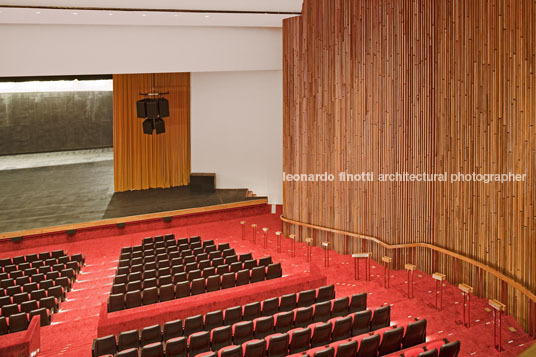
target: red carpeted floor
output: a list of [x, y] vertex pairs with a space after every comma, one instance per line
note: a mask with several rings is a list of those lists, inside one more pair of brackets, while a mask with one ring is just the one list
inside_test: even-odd
[[[277, 254], [274, 232], [282, 228], [278, 213], [247, 217], [248, 241], [241, 240], [240, 219], [193, 225], [163, 230], [87, 240], [68, 244], [48, 246], [0, 253], [0, 258], [54, 249], [66, 249], [72, 254], [80, 252], [86, 255], [86, 264], [58, 314], [53, 315], [53, 325], [41, 329], [41, 356], [91, 356], [91, 343], [96, 336], [99, 309], [101, 304], [107, 300], [121, 247], [140, 244], [142, 237], [172, 232], [177, 237], [199, 235], [204, 239], [213, 239], [218, 243], [229, 242], [238, 253], [253, 252], [254, 257], [269, 255], [282, 264], [284, 274], [307, 271], [309, 265], [306, 261], [306, 249], [304, 244], [297, 244], [297, 258], [290, 257], [291, 241], [283, 238], [283, 253]], [[435, 281], [429, 276], [420, 272], [415, 272], [415, 299], [407, 299], [407, 274], [404, 270], [391, 272], [391, 289], [383, 288], [383, 268], [373, 261], [371, 272], [374, 278], [369, 282], [354, 280], [353, 263], [350, 256], [344, 256], [330, 252], [330, 266], [324, 269], [329, 283], [335, 284], [337, 297], [365, 291], [369, 293], [368, 304], [371, 309], [387, 303], [392, 305], [392, 322], [410, 317], [426, 318], [428, 322], [428, 339], [444, 338], [462, 341], [461, 356], [516, 356], [534, 342], [519, 326], [511, 316], [503, 318], [503, 352], [499, 354], [492, 348], [493, 328], [493, 314], [488, 308], [487, 299], [473, 298], [471, 308], [471, 328], [462, 327], [462, 295], [457, 288], [447, 283], [444, 287], [443, 312], [436, 312], [434, 304]], [[270, 227], [268, 250], [262, 249], [262, 227]], [[319, 248], [313, 248], [313, 260], [323, 267], [323, 251]], [[251, 232], [249, 225], [256, 222], [259, 229], [256, 246], [251, 241]], [[360, 269], [364, 275], [364, 264]]]

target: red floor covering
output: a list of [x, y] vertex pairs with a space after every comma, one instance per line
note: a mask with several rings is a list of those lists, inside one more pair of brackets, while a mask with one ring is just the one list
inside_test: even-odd
[[[99, 307], [108, 297], [121, 247], [140, 244], [142, 237], [173, 232], [177, 237], [199, 235], [204, 239], [213, 239], [218, 243], [229, 242], [238, 253], [253, 252], [254, 257], [269, 255], [282, 264], [284, 274], [307, 271], [306, 246], [298, 243], [296, 259], [290, 257], [291, 241], [283, 238], [283, 253], [276, 253], [276, 240], [274, 232], [281, 229], [280, 215], [267, 214], [247, 217], [247, 241], [241, 240], [241, 228], [238, 219], [179, 227], [165, 230], [86, 240], [65, 245], [55, 245], [1, 253], [0, 258], [4, 257], [56, 249], [67, 249], [70, 254], [81, 252], [86, 255], [86, 264], [59, 312], [52, 317], [53, 325], [41, 328], [41, 356], [90, 356], [92, 340], [96, 337]], [[473, 297], [471, 301], [471, 328], [462, 327], [462, 295], [456, 287], [447, 283], [443, 288], [443, 312], [435, 311], [434, 300], [435, 281], [429, 276], [420, 272], [415, 273], [415, 299], [407, 299], [407, 272], [394, 270], [391, 275], [391, 289], [383, 288], [383, 268], [373, 261], [371, 272], [373, 276], [370, 282], [363, 281], [364, 265], [361, 266], [361, 281], [354, 280], [353, 263], [351, 257], [330, 252], [330, 267], [324, 269], [329, 283], [335, 284], [337, 297], [365, 291], [369, 293], [367, 306], [374, 308], [386, 303], [392, 304], [392, 321], [402, 320], [410, 316], [428, 319], [427, 339], [444, 338], [461, 341], [461, 356], [516, 356], [534, 342], [519, 326], [511, 316], [503, 317], [503, 353], [498, 353], [493, 348], [493, 317], [485, 299]], [[262, 249], [262, 227], [270, 227], [268, 250]], [[313, 248], [313, 259], [323, 268], [323, 251], [319, 248]], [[251, 230], [249, 226], [253, 223], [258, 224], [257, 245], [251, 243]]]

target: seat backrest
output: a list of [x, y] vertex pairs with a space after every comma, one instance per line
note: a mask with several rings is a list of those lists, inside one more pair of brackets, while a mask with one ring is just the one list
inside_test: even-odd
[[130, 308], [141, 306], [142, 302], [141, 296], [141, 292], [138, 290], [134, 291], [130, 291], [125, 294], [125, 306], [127, 309]]
[[337, 319], [334, 323], [333, 327], [332, 336], [332, 340], [335, 341], [339, 341], [350, 337], [351, 336], [351, 332], [353, 320], [351, 315], [345, 317]]
[[205, 293], [206, 287], [206, 283], [205, 278], [196, 278], [198, 279], [193, 279], [191, 285], [191, 295], [197, 295]]
[[109, 296], [108, 303], [108, 312], [111, 312], [123, 310], [125, 308], [124, 301], [124, 294], [120, 293], [118, 294], [112, 294]]
[[439, 357], [454, 357], [458, 356], [460, 349], [460, 341], [457, 340], [452, 342], [444, 344], [440, 349], [439, 352]]
[[140, 345], [143, 346], [157, 342], [161, 342], [162, 340], [162, 334], [160, 325], [156, 324], [156, 325], [149, 326], [142, 329], [140, 335]]
[[387, 330], [383, 334], [379, 348], [379, 352], [381, 356], [389, 354], [397, 351], [401, 349], [404, 332], [404, 327], [398, 327], [396, 328]]
[[326, 323], [320, 322], [322, 323], [315, 323], [313, 326], [311, 341], [311, 347], [314, 348], [325, 345], [329, 344], [331, 341], [332, 323]]
[[[181, 281], [176, 283], [175, 294], [176, 298], [180, 298], [190, 296], [190, 282], [188, 281]], [[181, 273], [179, 274], [183, 274], [185, 273]], [[178, 273], [176, 276], [179, 275]]]
[[349, 308], [349, 312], [352, 313], [362, 311], [366, 309], [367, 305], [367, 293], [362, 293], [358, 294], [354, 294], [351, 296]]
[[23, 331], [27, 329], [28, 327], [28, 318], [26, 313], [17, 313], [9, 316], [8, 321], [9, 319], [9, 328], [11, 333], [16, 332]]
[[164, 324], [163, 331], [163, 340], [166, 341], [173, 338], [182, 336], [183, 332], [183, 324], [181, 319], [170, 321], [169, 321]]
[[254, 326], [252, 321], [243, 321], [237, 323], [233, 325], [233, 343], [236, 344], [241, 344], [253, 338], [253, 336]]
[[279, 310], [283, 312], [286, 311], [290, 311], [296, 308], [296, 303], [297, 297], [296, 293], [290, 293], [292, 294], [288, 294], [281, 296], [279, 306]]
[[370, 323], [372, 316], [372, 311], [367, 309], [368, 310], [357, 312], [355, 313], [353, 319], [352, 332], [352, 336], [357, 336], [370, 331]]
[[174, 287], [171, 283], [169, 284], [161, 285], [159, 289], [159, 294], [160, 300], [161, 302], [166, 301], [173, 300], [175, 297]]
[[249, 260], [253, 259], [252, 254], [253, 253], [244, 253], [246, 254], [242, 254], [239, 256], [239, 260], [242, 262], [246, 262], [244, 261]]
[[188, 348], [187, 341], [186, 337], [176, 337], [166, 341], [165, 348], [166, 353], [166, 357], [187, 357], [188, 353]]
[[268, 280], [281, 277], [282, 276], [282, 272], [281, 263], [277, 262], [279, 263], [273, 263], [268, 265], [266, 273], [266, 280]]
[[391, 306], [388, 305], [375, 309], [371, 320], [371, 331], [372, 331], [389, 326], [390, 322], [390, 307]]
[[289, 351], [291, 355], [292, 354], [302, 352], [308, 350], [310, 345], [311, 329], [309, 328], [304, 328], [302, 329], [294, 329], [290, 337]]
[[48, 310], [45, 308], [38, 308], [29, 312], [29, 321], [31, 321], [33, 317], [39, 315], [40, 317], [40, 326], [46, 326], [50, 325], [50, 315], [48, 314]]
[[256, 267], [252, 268], [251, 275], [251, 282], [253, 283], [263, 281], [265, 280], [265, 267], [263, 266], [259, 267]]
[[245, 343], [244, 350], [244, 357], [264, 357], [266, 354], [266, 341], [263, 339], [256, 339]]
[[329, 320], [331, 316], [331, 302], [329, 301], [323, 301], [325, 302], [316, 303], [314, 307], [314, 311], [313, 320], [315, 322], [325, 322]]
[[359, 348], [356, 357], [362, 357], [377, 356], [377, 353], [380, 341], [381, 338], [379, 334], [376, 334], [362, 339], [359, 345]]
[[220, 290], [220, 276], [218, 275], [211, 275], [213, 276], [209, 276], [206, 281], [206, 290], [207, 292], [211, 292]]
[[297, 307], [306, 307], [310, 306], [314, 304], [316, 300], [316, 291], [312, 289], [310, 290], [301, 291], [298, 295]]
[[38, 309], [38, 305], [36, 300], [29, 300], [31, 301], [26, 301], [22, 303], [20, 307], [21, 311], [22, 312], [29, 313], [33, 310]]
[[267, 356], [270, 357], [280, 357], [287, 356], [289, 347], [290, 337], [288, 333], [278, 334], [274, 335], [268, 339]]
[[142, 295], [142, 301], [143, 305], [147, 305], [157, 303], [159, 300], [158, 292], [158, 288], [156, 287], [151, 287], [143, 290]]
[[236, 281], [236, 286], [239, 286], [249, 284], [250, 280], [250, 270], [244, 269], [237, 272]]
[[229, 273], [223, 274], [221, 280], [221, 289], [225, 289], [234, 287], [236, 282], [235, 272], [231, 272]]
[[314, 351], [313, 357], [334, 357], [335, 355], [335, 349], [332, 347], [328, 347], [315, 352]]
[[436, 348], [431, 349], [433, 350], [424, 351], [426, 352], [419, 353], [417, 357], [438, 357], [438, 352]]
[[401, 347], [406, 348], [411, 347], [419, 344], [425, 342], [426, 336], [426, 332], [427, 320], [423, 319], [418, 321], [414, 322], [408, 324], [402, 342], [403, 346]]
[[219, 357], [241, 357], [243, 356], [242, 351], [242, 347], [240, 346], [229, 346], [224, 348], [223, 348], [220, 350]]
[[297, 327], [305, 327], [307, 326], [313, 322], [313, 308], [314, 307], [311, 306], [307, 307], [302, 307], [297, 309], [295, 313], [294, 322], [294, 326]]
[[279, 299], [277, 298], [271, 298], [264, 300], [262, 303], [262, 308], [261, 315], [264, 316], [268, 316], [276, 314], [279, 310]]
[[349, 298], [348, 296], [340, 298], [334, 300], [332, 307], [331, 313], [331, 317], [339, 317], [344, 316], [348, 314]]
[[12, 315], [20, 313], [18, 304], [10, 304], [8, 305], [4, 305], [2, 308], [2, 316], [7, 317], [11, 316]]
[[336, 353], [335, 357], [353, 357], [355, 356], [357, 352], [358, 344], [356, 340], [353, 340], [348, 342], [342, 343], [337, 346]]
[[139, 340], [139, 335], [138, 330], [129, 330], [131, 331], [126, 331], [122, 332], [118, 335], [118, 339], [117, 343], [118, 347], [118, 351], [121, 351], [132, 348], [138, 348], [140, 343]]
[[254, 320], [256, 318], [261, 316], [261, 303], [257, 301], [258, 302], [247, 303], [249, 304], [244, 305], [243, 314], [243, 320], [246, 321]]
[[261, 317], [254, 320], [254, 337], [258, 339], [264, 338], [269, 335], [273, 333], [274, 329], [274, 317], [272, 316], [267, 316], [265, 317]]
[[189, 343], [189, 353], [191, 357], [192, 357], [200, 353], [209, 351], [210, 347], [210, 336], [209, 332], [205, 331], [200, 331], [202, 332], [197, 332], [190, 335], [188, 339]]
[[9, 332], [7, 322], [6, 317], [2, 316], [0, 316], [0, 335], [3, 335], [8, 333]]
[[201, 315], [194, 315], [196, 316], [191, 316], [186, 318], [184, 321], [184, 336], [188, 336], [191, 334], [202, 331], [203, 329], [203, 316]]
[[242, 307], [240, 306], [235, 306], [233, 307], [227, 308], [224, 313], [224, 324], [227, 325], [232, 325], [242, 320]]
[[286, 312], [281, 312], [275, 315], [275, 331], [278, 332], [287, 332], [293, 325], [294, 318], [294, 314], [291, 310]]
[[231, 326], [223, 326], [212, 329], [211, 334], [212, 350], [216, 351], [224, 347], [232, 344], [232, 339], [233, 335]]
[[95, 357], [108, 354], [113, 355], [117, 352], [116, 339], [114, 334], [103, 337], [97, 338], [93, 341], [92, 353], [92, 357]]
[[223, 325], [223, 311], [221, 310], [216, 310], [218, 311], [214, 311], [208, 312], [205, 316], [205, 323], [204, 321], [205, 330], [209, 331], [215, 328], [219, 327]]
[[323, 302], [328, 301], [335, 298], [335, 288], [333, 284], [332, 285], [324, 286], [319, 288], [317, 294], [316, 298], [316, 302]]

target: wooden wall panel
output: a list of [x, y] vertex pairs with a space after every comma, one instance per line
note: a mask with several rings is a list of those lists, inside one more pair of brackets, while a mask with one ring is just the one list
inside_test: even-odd
[[[403, 0], [344, 0], [312, 1], [304, 0], [303, 15], [284, 20], [283, 33], [284, 116], [283, 167], [284, 173], [358, 173], [370, 171], [376, 173], [473, 173], [527, 173], [527, 181], [519, 183], [378, 182], [342, 182], [336, 177], [334, 182], [283, 182], [284, 198], [283, 216], [291, 220], [375, 237], [388, 244], [427, 243], [456, 252], [493, 268], [533, 291], [536, 287], [536, 220], [534, 206], [536, 199], [536, 137], [535, 36], [536, 0], [491, 1]], [[406, 261], [413, 261], [426, 272], [442, 271], [454, 282], [464, 282], [479, 288], [478, 294], [509, 301], [509, 311], [527, 328], [528, 299], [513, 289], [502, 295], [499, 281], [480, 270], [447, 255], [423, 248], [393, 250], [352, 237], [348, 251], [371, 250], [377, 259], [383, 255], [392, 255], [398, 268]], [[284, 224], [285, 234], [296, 233], [300, 240], [312, 235], [316, 242], [331, 240], [336, 250], [343, 252], [344, 236], [294, 224]]]
[[[190, 73], [161, 73], [155, 74], [121, 74], [113, 76], [114, 88], [114, 175], [115, 191], [138, 190], [153, 188], [166, 188], [185, 185], [189, 184], [190, 166]], [[144, 97], [138, 94], [152, 91], [153, 79], [156, 86], [156, 90], [170, 93], [164, 96], [169, 102], [170, 117], [164, 119], [166, 132], [158, 135], [148, 135], [143, 133], [142, 126], [143, 119], [137, 118], [136, 107], [136, 101]]]

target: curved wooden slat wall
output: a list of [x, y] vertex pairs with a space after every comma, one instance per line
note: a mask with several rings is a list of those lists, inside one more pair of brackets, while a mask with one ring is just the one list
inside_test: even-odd
[[169, 102], [170, 116], [165, 119], [166, 133], [149, 135], [143, 134], [142, 127], [143, 120], [136, 117], [136, 101], [143, 98], [139, 93], [151, 92], [153, 80], [153, 74], [146, 74], [119, 74], [113, 76], [114, 96], [114, 177], [115, 191], [138, 190], [153, 188], [166, 188], [185, 185], [189, 184], [190, 166], [190, 73], [159, 73], [155, 75], [156, 89], [163, 92], [170, 91], [165, 97]]
[[283, 33], [284, 111], [284, 143], [283, 170], [287, 173], [358, 173], [371, 171], [375, 173], [508, 173], [527, 174], [525, 181], [516, 183], [382, 182], [351, 182], [284, 182], [283, 216], [290, 220], [333, 229], [328, 231], [289, 222], [284, 223], [285, 234], [293, 233], [302, 239], [312, 235], [316, 242], [331, 240], [335, 249], [342, 253], [345, 239], [349, 240], [349, 251], [371, 250], [376, 259], [389, 254], [397, 268], [410, 261], [427, 273], [438, 271], [446, 274], [451, 282], [474, 285], [477, 294], [502, 300], [525, 329], [529, 327], [529, 298], [518, 289], [503, 286], [498, 278], [475, 265], [423, 246], [393, 250], [369, 240], [346, 236], [335, 231], [353, 232], [368, 237], [375, 237], [387, 244], [426, 243], [474, 260], [501, 273], [529, 291], [536, 291], [536, 72], [536, 0], [489, 1], [407, 0], [340, 0], [314, 1], [304, 0], [302, 16], [284, 20]]

